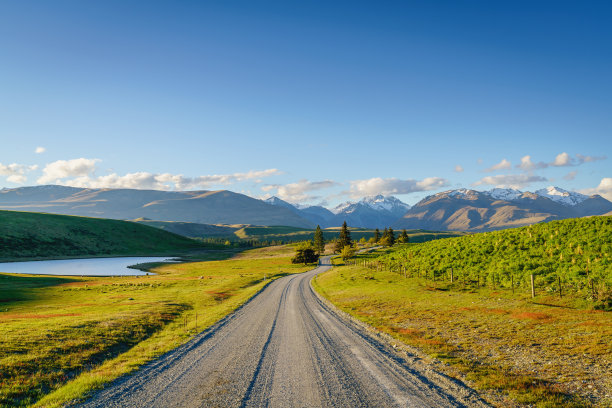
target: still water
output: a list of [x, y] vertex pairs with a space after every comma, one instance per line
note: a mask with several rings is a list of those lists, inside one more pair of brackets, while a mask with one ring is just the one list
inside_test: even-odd
[[16, 262], [0, 263], [0, 272], [22, 274], [62, 275], [77, 276], [128, 276], [145, 275], [148, 273], [135, 269], [127, 268], [128, 266], [143, 263], [149, 262], [172, 261], [166, 257], [119, 257], [115, 258], [99, 258], [38, 261]]

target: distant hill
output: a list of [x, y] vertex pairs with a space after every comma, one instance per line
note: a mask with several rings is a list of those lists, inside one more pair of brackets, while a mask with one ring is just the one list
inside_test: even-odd
[[155, 228], [124, 221], [48, 214], [8, 211], [0, 211], [0, 260], [4, 261], [25, 258], [44, 258], [113, 255], [177, 255], [191, 250], [206, 248], [204, 244], [194, 240]]
[[160, 221], [176, 221], [206, 224], [245, 224], [268, 225], [286, 225], [300, 227], [314, 227], [313, 223], [295, 213], [289, 209], [271, 205], [245, 195], [224, 190], [218, 191], [167, 191], [124, 189], [87, 189], [50, 185], [0, 190], [0, 209], [74, 215], [128, 220], [142, 217]]
[[235, 232], [244, 227], [242, 226], [226, 226], [194, 223], [171, 221], [157, 221], [145, 219], [137, 219], [131, 221], [135, 222], [164, 230], [176, 234], [193, 238], [235, 238]]
[[400, 219], [394, 224], [394, 228], [418, 228], [455, 231], [485, 231], [515, 227], [554, 220], [604, 214], [612, 210], [612, 203], [598, 195], [586, 196], [576, 193], [571, 193], [556, 187], [552, 187], [533, 193], [509, 189], [495, 189], [483, 192], [466, 189], [452, 190], [435, 194], [427, 197], [416, 204]]

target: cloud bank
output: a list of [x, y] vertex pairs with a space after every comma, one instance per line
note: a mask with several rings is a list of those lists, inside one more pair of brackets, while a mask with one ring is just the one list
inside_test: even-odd
[[263, 186], [262, 190], [266, 192], [273, 192], [278, 197], [283, 200], [294, 203], [298, 203], [321, 198], [322, 197], [309, 194], [308, 193], [315, 191], [334, 187], [340, 184], [332, 180], [316, 181], [310, 181], [303, 179], [297, 182], [284, 185], [275, 184]]
[[26, 173], [37, 169], [39, 167], [36, 165], [31, 165], [31, 166], [14, 163], [5, 165], [0, 162], [0, 176], [5, 176], [7, 181], [12, 183], [21, 184], [25, 183], [27, 179]]
[[44, 167], [42, 176], [37, 180], [37, 184], [58, 184], [76, 187], [89, 188], [117, 188], [169, 190], [206, 189], [216, 185], [227, 185], [237, 182], [249, 180], [260, 182], [264, 178], [280, 174], [282, 173], [276, 169], [269, 169], [258, 171], [241, 172], [230, 174], [206, 175], [194, 177], [186, 177], [181, 174], [137, 172], [120, 175], [115, 173], [95, 177], [96, 165], [101, 160], [80, 158], [69, 160], [60, 160], [48, 164]]
[[350, 189], [347, 193], [354, 198], [366, 196], [371, 196], [380, 194], [384, 195], [405, 194], [433, 190], [450, 185], [447, 179], [437, 177], [430, 177], [422, 180], [389, 178], [372, 178], [364, 180], [356, 180], [350, 182]]
[[549, 180], [544, 177], [534, 175], [522, 174], [517, 175], [506, 175], [488, 176], [481, 179], [474, 183], [473, 186], [485, 185], [489, 185], [501, 188], [509, 188], [520, 189], [525, 187], [534, 182], [544, 182]]

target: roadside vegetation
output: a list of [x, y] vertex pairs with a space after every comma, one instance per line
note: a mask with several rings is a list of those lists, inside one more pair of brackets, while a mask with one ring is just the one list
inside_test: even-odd
[[[313, 283], [317, 290], [344, 311], [428, 355], [441, 371], [464, 380], [484, 393], [494, 405], [550, 407], [612, 406], [612, 317], [609, 311], [611, 236], [612, 217], [594, 217], [567, 220], [420, 244], [406, 244], [348, 258], [342, 266], [318, 276]], [[531, 292], [530, 277], [535, 276], [535, 298]]]
[[[247, 251], [232, 259], [164, 265], [153, 268], [154, 275], [135, 277], [46, 277], [26, 275], [0, 274], [0, 406], [59, 406], [82, 397], [91, 391], [187, 341], [193, 335], [205, 329], [244, 303], [272, 280], [288, 274], [306, 271], [312, 267], [289, 263], [293, 248], [271, 247]], [[213, 260], [232, 253], [218, 251], [210, 253]]]
[[78, 257], [142, 255], [174, 255], [212, 247], [207, 244], [155, 228], [125, 221], [28, 212], [0, 211], [0, 261]]

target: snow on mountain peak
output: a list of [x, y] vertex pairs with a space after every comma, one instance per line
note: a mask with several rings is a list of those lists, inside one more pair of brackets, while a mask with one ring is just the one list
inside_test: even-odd
[[568, 206], [573, 206], [578, 204], [589, 198], [586, 195], [574, 192], [571, 192], [558, 187], [553, 186], [549, 186], [549, 187], [535, 191], [537, 195], [548, 198], [554, 201], [562, 204]]
[[489, 196], [495, 199], [501, 200], [508, 201], [514, 200], [520, 197], [523, 193], [517, 189], [505, 188], [495, 188], [486, 192]]
[[375, 210], [382, 210], [391, 211], [398, 208], [407, 210], [411, 207], [400, 200], [392, 196], [386, 197], [382, 195], [375, 195], [377, 196], [364, 197], [360, 202], [366, 205]]

